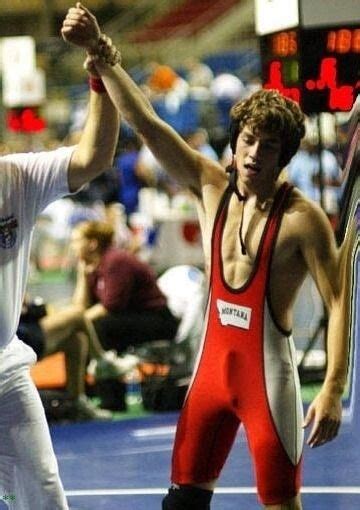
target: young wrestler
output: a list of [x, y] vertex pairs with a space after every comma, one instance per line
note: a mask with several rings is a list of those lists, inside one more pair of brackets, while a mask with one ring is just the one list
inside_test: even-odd
[[[64, 26], [67, 40], [86, 49], [101, 76], [110, 96], [131, 126], [139, 133], [163, 167], [196, 197], [203, 239], [204, 254], [209, 280], [209, 297], [206, 311], [203, 340], [192, 382], [178, 424], [172, 463], [172, 487], [163, 502], [163, 510], [205, 510], [210, 508], [211, 495], [241, 423], [245, 428], [254, 464], [260, 501], [268, 510], [300, 509], [300, 474], [303, 437], [302, 426], [313, 424], [307, 443], [312, 447], [320, 446], [337, 436], [341, 418], [341, 396], [345, 385], [348, 349], [346, 312], [342, 305], [338, 268], [338, 252], [328, 220], [320, 208], [279, 178], [280, 172], [295, 153], [304, 134], [304, 117], [297, 104], [274, 91], [260, 91], [233, 107], [231, 113], [231, 142], [233, 161], [228, 173], [217, 163], [190, 148], [175, 131], [157, 116], [151, 105], [121, 66], [105, 66], [100, 60], [103, 39], [95, 18], [80, 4], [75, 8], [69, 10]], [[308, 271], [313, 276], [329, 312], [327, 373], [321, 390], [311, 405], [304, 422], [291, 332], [294, 301]]]

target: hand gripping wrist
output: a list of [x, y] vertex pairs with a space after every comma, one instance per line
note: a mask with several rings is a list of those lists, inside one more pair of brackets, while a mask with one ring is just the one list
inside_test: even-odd
[[100, 61], [107, 64], [111, 66], [115, 66], [117, 64], [121, 64], [121, 53], [112, 42], [110, 38], [104, 34], [101, 34], [98, 39], [97, 44], [91, 48], [89, 52], [91, 55], [95, 55]]

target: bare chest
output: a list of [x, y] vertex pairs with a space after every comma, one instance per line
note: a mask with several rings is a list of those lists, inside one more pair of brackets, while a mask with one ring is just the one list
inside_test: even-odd
[[[242, 203], [231, 208], [231, 203], [220, 238], [220, 259], [222, 263], [225, 281], [232, 287], [238, 288], [248, 281], [258, 262], [260, 256], [270, 256], [270, 251], [264, 254], [263, 247], [266, 234], [269, 230], [269, 208], [261, 210], [249, 204], [245, 206], [242, 213]], [[281, 274], [288, 273], [290, 268], [298, 263], [296, 244], [292, 238], [286, 215], [282, 220], [278, 234], [273, 237], [271, 269]]]

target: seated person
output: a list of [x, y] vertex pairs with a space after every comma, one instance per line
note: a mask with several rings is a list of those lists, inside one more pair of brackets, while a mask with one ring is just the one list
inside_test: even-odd
[[111, 419], [111, 413], [102, 409], [97, 408], [85, 395], [85, 375], [87, 362], [89, 357], [97, 360], [98, 369], [96, 375], [98, 379], [103, 378], [118, 377], [133, 369], [137, 362], [137, 357], [130, 355], [120, 359], [111, 351], [106, 352], [102, 349], [92, 323], [84, 315], [84, 311], [75, 304], [48, 314], [45, 307], [33, 307], [27, 298], [23, 304], [23, 308], [17, 333], [20, 339], [32, 347], [39, 359], [58, 352], [64, 352], [66, 368], [66, 387], [69, 398], [69, 417], [75, 420]]
[[179, 320], [172, 314], [167, 305], [166, 298], [157, 284], [155, 275], [149, 265], [141, 261], [134, 255], [125, 250], [114, 247], [113, 242], [114, 232], [112, 227], [106, 223], [94, 221], [80, 223], [72, 232], [72, 247], [84, 270], [78, 272], [77, 288], [75, 292], [74, 301], [85, 310], [85, 317], [93, 323], [103, 348], [108, 349], [114, 349], [121, 354], [129, 348], [145, 342], [164, 339], [170, 340], [174, 338], [177, 331]]

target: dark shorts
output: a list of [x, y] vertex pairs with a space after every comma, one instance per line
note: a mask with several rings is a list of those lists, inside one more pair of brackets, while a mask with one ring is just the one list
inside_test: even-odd
[[24, 322], [20, 321], [18, 328], [17, 333], [18, 338], [28, 345], [34, 350], [36, 354], [38, 359], [41, 359], [44, 353], [45, 341], [45, 337], [43, 332], [38, 322], [33, 321], [29, 322]]
[[124, 351], [130, 346], [135, 346], [147, 342], [157, 340], [172, 340], [175, 336], [179, 324], [179, 320], [173, 316], [168, 307], [156, 310], [132, 311], [124, 311], [110, 314], [94, 321], [94, 325], [102, 345], [105, 350], [114, 349], [120, 352]]

